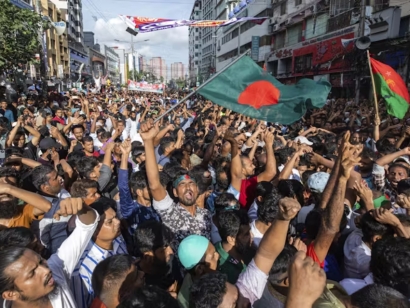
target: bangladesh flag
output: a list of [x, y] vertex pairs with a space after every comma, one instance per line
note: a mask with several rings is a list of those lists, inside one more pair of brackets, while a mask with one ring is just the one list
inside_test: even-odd
[[309, 79], [303, 79], [293, 85], [285, 85], [280, 82], [261, 68], [252, 60], [248, 56], [244, 56], [202, 87], [198, 92], [207, 99], [219, 105], [244, 115], [261, 120], [283, 124], [291, 124], [299, 120], [305, 114], [308, 109], [316, 108], [320, 108], [324, 106], [331, 88], [330, 82], [324, 81], [316, 81]]
[[377, 94], [383, 97], [386, 102], [387, 106], [387, 110], [389, 114], [394, 116], [400, 119], [403, 119], [408, 110], [410, 101], [410, 96], [406, 85], [402, 78], [397, 74], [393, 68], [374, 59], [370, 58], [371, 65]]

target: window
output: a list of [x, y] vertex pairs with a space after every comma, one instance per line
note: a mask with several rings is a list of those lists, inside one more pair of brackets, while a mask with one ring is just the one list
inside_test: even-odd
[[280, 9], [280, 15], [283, 15], [287, 13], [287, 3], [286, 1], [282, 3], [281, 2]]
[[285, 31], [279, 32], [281, 33], [276, 34], [274, 41], [275, 49], [279, 49], [284, 47], [285, 45], [285, 41], [286, 35]]
[[295, 0], [295, 6], [299, 6], [298, 5], [302, 4], [302, 0]]
[[232, 39], [238, 36], [239, 30], [239, 28], [237, 28], [231, 32], [232, 36]]
[[308, 55], [298, 56], [300, 57], [295, 57], [295, 72], [300, 73], [302, 73], [307, 70], [310, 70], [312, 65], [312, 54], [306, 54]]

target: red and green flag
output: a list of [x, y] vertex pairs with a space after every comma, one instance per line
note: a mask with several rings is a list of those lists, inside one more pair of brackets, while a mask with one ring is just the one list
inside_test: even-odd
[[400, 119], [403, 119], [408, 110], [410, 102], [410, 95], [406, 85], [402, 78], [397, 74], [393, 68], [374, 59], [370, 58], [371, 65], [376, 89], [377, 94], [384, 98], [386, 102], [387, 106], [387, 110], [389, 114], [394, 116]]
[[324, 106], [331, 88], [330, 82], [324, 81], [315, 81], [311, 79], [302, 79], [294, 85], [284, 85], [265, 71], [247, 56], [243, 56], [198, 90], [199, 94], [219, 105], [253, 118], [271, 122], [276, 122], [287, 125], [295, 122], [302, 118], [308, 109], [319, 108]]

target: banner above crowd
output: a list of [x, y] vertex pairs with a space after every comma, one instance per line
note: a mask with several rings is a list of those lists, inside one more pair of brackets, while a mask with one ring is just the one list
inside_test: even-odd
[[128, 26], [134, 29], [138, 29], [139, 33], [144, 33], [162, 30], [184, 26], [199, 27], [216, 27], [220, 26], [224, 27], [235, 23], [247, 21], [251, 21], [257, 24], [261, 24], [270, 17], [249, 17], [233, 18], [229, 20], [178, 20], [159, 18], [136, 17], [130, 16], [120, 15], [120, 18], [125, 21]]
[[133, 91], [149, 92], [156, 93], [160, 93], [162, 94], [165, 88], [165, 85], [163, 84], [154, 84], [143, 82], [138, 82], [130, 80], [128, 80], [128, 90]]

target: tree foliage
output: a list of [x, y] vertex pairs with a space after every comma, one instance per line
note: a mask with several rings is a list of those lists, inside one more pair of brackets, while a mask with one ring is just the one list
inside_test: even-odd
[[10, 68], [19, 63], [25, 63], [33, 59], [39, 48], [39, 28], [48, 24], [43, 20], [40, 15], [33, 11], [19, 8], [14, 5], [8, 0], [0, 0], [0, 69], [5, 69]]

